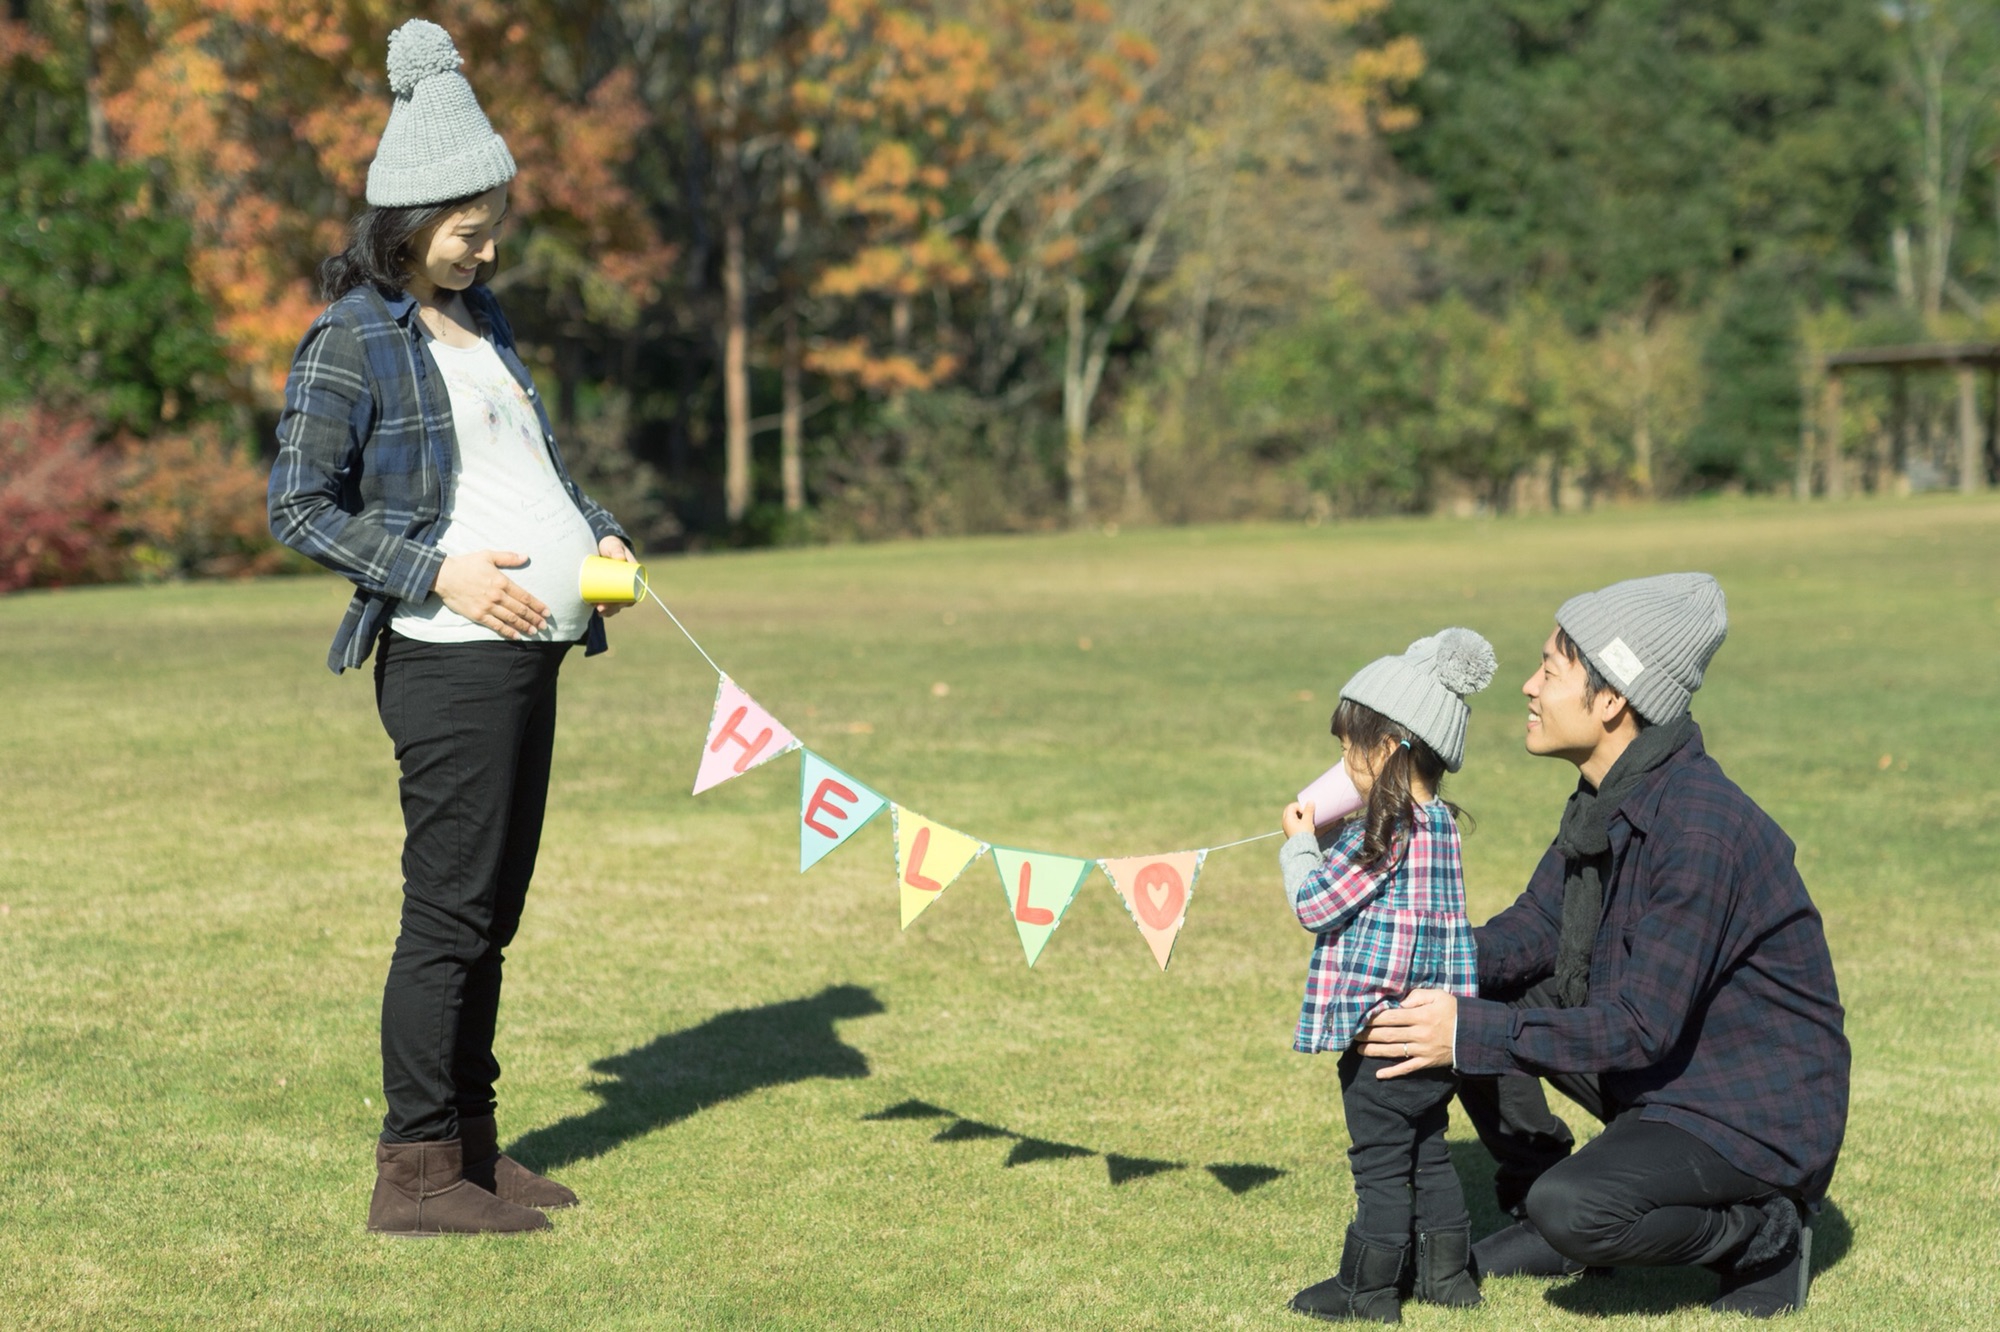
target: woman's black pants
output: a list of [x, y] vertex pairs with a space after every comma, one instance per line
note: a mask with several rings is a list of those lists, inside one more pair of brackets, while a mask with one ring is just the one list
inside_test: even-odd
[[496, 642], [431, 644], [387, 633], [378, 646], [375, 680], [379, 715], [396, 749], [405, 829], [401, 926], [384, 990], [381, 1041], [386, 1106], [382, 1138], [390, 1143], [456, 1139], [460, 1117], [493, 1114], [499, 1067], [492, 1051], [502, 978], [503, 951], [514, 938], [537, 857], [557, 714], [557, 674], [570, 644]]

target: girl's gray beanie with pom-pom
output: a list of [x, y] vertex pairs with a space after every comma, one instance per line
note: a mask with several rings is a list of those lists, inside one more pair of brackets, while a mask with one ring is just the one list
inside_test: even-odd
[[1363, 667], [1341, 688], [1340, 697], [1368, 707], [1408, 729], [1438, 753], [1448, 771], [1457, 772], [1461, 768], [1469, 710], [1464, 697], [1488, 687], [1498, 663], [1488, 641], [1466, 628], [1447, 628], [1435, 635], [1417, 640], [1400, 656], [1383, 657]]
[[517, 167], [503, 139], [495, 132], [459, 69], [463, 62], [446, 30], [434, 23], [416, 18], [396, 29], [389, 38], [387, 68], [394, 99], [389, 119], [368, 172], [366, 201], [374, 207], [399, 207], [432, 204], [478, 195], [512, 180]]

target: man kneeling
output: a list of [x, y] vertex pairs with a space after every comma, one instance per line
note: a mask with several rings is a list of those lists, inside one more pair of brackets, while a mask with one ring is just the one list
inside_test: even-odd
[[[1565, 602], [1525, 692], [1530, 704], [1525, 743], [1531, 753], [1568, 760], [1581, 771], [1555, 840], [1519, 900], [1477, 930], [1479, 999], [1420, 990], [1370, 1023], [1360, 1053], [1403, 1060], [1382, 1077], [1451, 1064], [1462, 1076], [1461, 1102], [1498, 1166], [1495, 1188], [1518, 1222], [1474, 1247], [1482, 1275], [1563, 1275], [1591, 1266], [1707, 1265], [1722, 1278], [1714, 1309], [1766, 1317], [1804, 1306], [1810, 1263], [1809, 1213], [1829, 1187], [1846, 1124], [1850, 1054], [1823, 924], [1794, 866], [1792, 841], [1711, 760], [1687, 707], [1728, 627], [1722, 589], [1706, 574], [1675, 574], [1618, 584]], [[1582, 1150], [1546, 1104], [1542, 1076], [1607, 1124]]]

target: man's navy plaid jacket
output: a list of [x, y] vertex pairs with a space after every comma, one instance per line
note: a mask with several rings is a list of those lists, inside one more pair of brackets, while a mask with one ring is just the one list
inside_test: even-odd
[[[1570, 1009], [1515, 1009], [1491, 1000], [1460, 1000], [1454, 1065], [1465, 1075], [1598, 1073], [1614, 1111], [1637, 1107], [1642, 1118], [1683, 1128], [1759, 1181], [1813, 1198], [1826, 1192], [1843, 1138], [1848, 1108], [1850, 1051], [1822, 921], [1794, 866], [1792, 841], [1708, 758], [1699, 731], [1621, 804], [1609, 821], [1613, 870], [1605, 882], [1605, 909], [1591, 958], [1588, 1004]], [[1554, 973], [1565, 882], [1564, 860], [1551, 848], [1518, 901], [1475, 931], [1482, 991], [1515, 992]]]
[[[414, 297], [387, 297], [365, 286], [336, 300], [309, 328], [295, 354], [277, 432], [279, 451], [270, 475], [268, 505], [272, 532], [281, 542], [347, 577], [357, 588], [329, 651], [328, 666], [336, 673], [365, 662], [396, 601], [427, 597], [445, 556], [436, 548], [444, 496], [450, 493], [455, 440], [449, 396], [425, 346]], [[546, 410], [514, 348], [513, 335], [496, 299], [482, 286], [473, 286], [463, 296], [502, 360], [535, 404], [552, 464], [596, 537], [629, 539], [610, 514], [583, 494], [562, 462]], [[586, 636], [587, 656], [605, 648], [603, 619], [593, 614]]]

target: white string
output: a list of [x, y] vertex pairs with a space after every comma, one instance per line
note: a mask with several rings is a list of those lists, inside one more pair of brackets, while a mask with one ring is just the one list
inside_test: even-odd
[[1206, 848], [1210, 852], [1248, 844], [1284, 835], [1282, 829]]
[[[728, 678], [726, 672], [718, 665], [666, 604], [648, 584], [642, 583], [645, 591], [661, 608], [694, 648], [720, 677]], [[1249, 844], [1284, 835], [1281, 829], [1202, 849], [1207, 853]], [[983, 842], [980, 855], [989, 849]], [[795, 740], [795, 747], [803, 747], [802, 743]]]
[[648, 584], [645, 588], [646, 593], [655, 601], [719, 677], [726, 678], [726, 674], [680, 621], [674, 613]]

